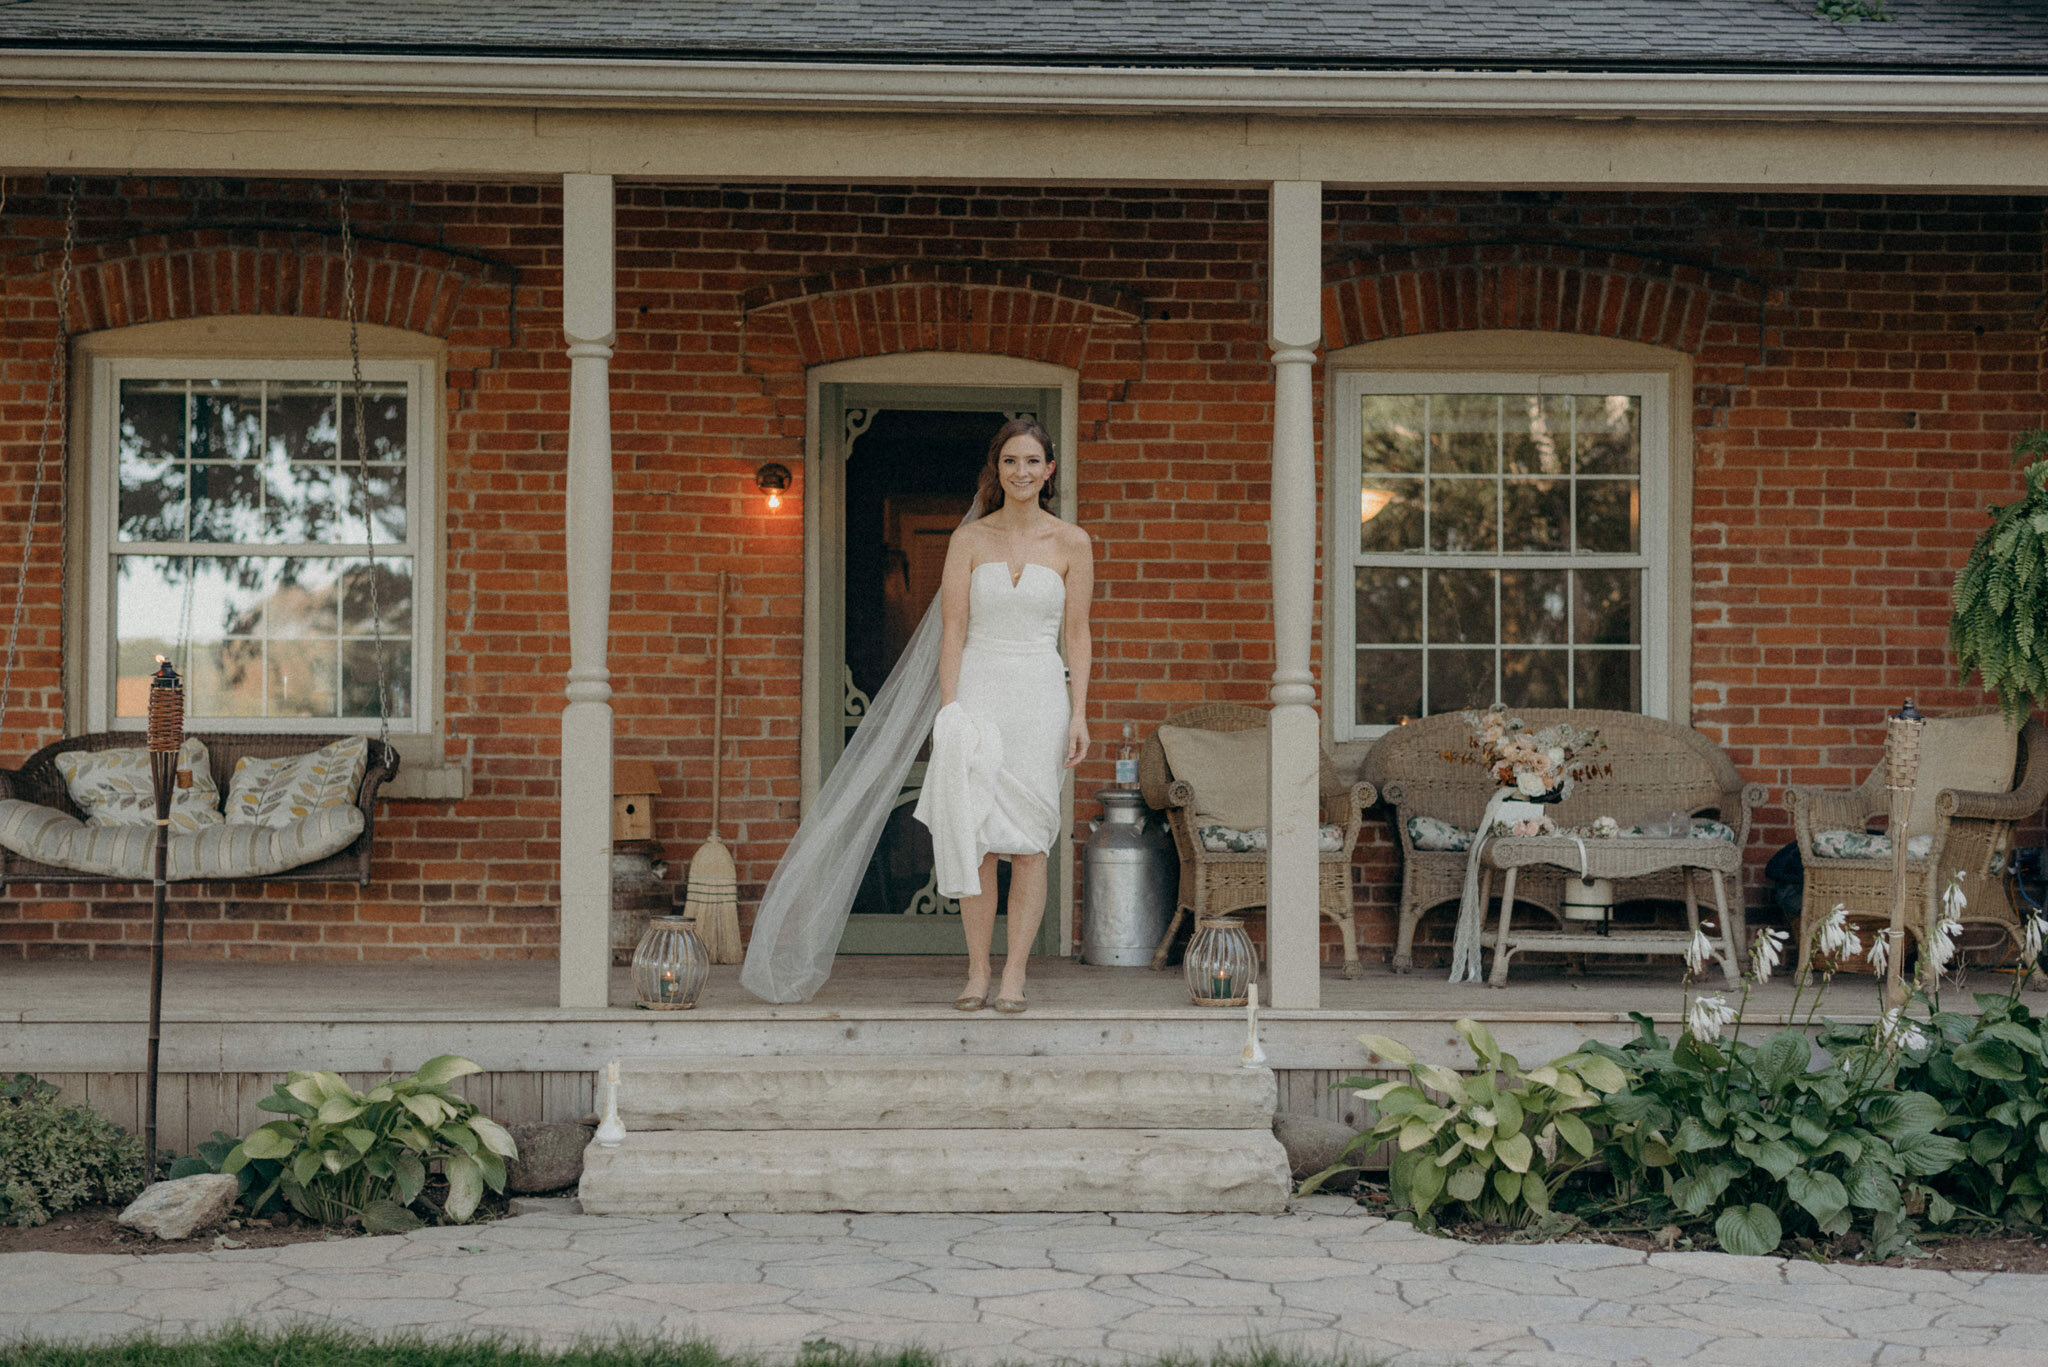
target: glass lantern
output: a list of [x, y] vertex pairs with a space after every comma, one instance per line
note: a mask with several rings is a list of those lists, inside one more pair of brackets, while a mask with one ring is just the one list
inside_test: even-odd
[[710, 957], [696, 931], [693, 917], [678, 915], [652, 916], [633, 954], [632, 976], [637, 1005], [650, 1010], [686, 1010], [694, 1007], [709, 975]]
[[1197, 928], [1184, 957], [1184, 975], [1193, 1004], [1212, 1007], [1241, 1007], [1247, 1003], [1249, 985], [1258, 977], [1258, 958], [1253, 944], [1241, 921], [1231, 916], [1198, 920]]

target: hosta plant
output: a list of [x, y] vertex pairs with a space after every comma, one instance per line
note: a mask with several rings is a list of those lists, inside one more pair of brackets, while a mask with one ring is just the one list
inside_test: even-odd
[[300, 1214], [321, 1224], [339, 1224], [353, 1216], [372, 1232], [392, 1232], [418, 1226], [430, 1174], [438, 1166], [448, 1187], [437, 1213], [449, 1223], [464, 1223], [475, 1211], [485, 1190], [504, 1191], [505, 1160], [517, 1156], [510, 1134], [449, 1088], [454, 1079], [481, 1071], [479, 1064], [451, 1054], [432, 1059], [409, 1077], [391, 1078], [360, 1094], [333, 1072], [296, 1071], [258, 1106], [284, 1116], [253, 1131], [227, 1155], [221, 1170], [234, 1175], [253, 1162], [277, 1162], [276, 1175], [268, 1189], [244, 1193], [246, 1205], [260, 1210], [278, 1193]]
[[1303, 1193], [1313, 1192], [1333, 1175], [1360, 1169], [1348, 1160], [1356, 1153], [1369, 1154], [1390, 1140], [1396, 1146], [1389, 1177], [1393, 1207], [1427, 1230], [1446, 1217], [1473, 1219], [1496, 1225], [1521, 1225], [1549, 1210], [1552, 1196], [1566, 1175], [1595, 1152], [1594, 1136], [1580, 1114], [1626, 1084], [1624, 1071], [1608, 1058], [1576, 1053], [1527, 1071], [1477, 1022], [1463, 1018], [1454, 1025], [1478, 1058], [1478, 1071], [1469, 1077], [1441, 1065], [1421, 1062], [1400, 1042], [1374, 1034], [1359, 1037], [1370, 1052], [1409, 1072], [1410, 1082], [1355, 1078], [1341, 1082], [1376, 1107], [1376, 1121], [1352, 1140], [1338, 1164], [1304, 1182]]

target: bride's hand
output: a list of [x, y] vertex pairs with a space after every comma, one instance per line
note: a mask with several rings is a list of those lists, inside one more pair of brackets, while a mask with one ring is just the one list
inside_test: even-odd
[[1085, 757], [1090, 744], [1090, 735], [1085, 719], [1075, 716], [1070, 723], [1068, 752], [1064, 767], [1072, 769]]

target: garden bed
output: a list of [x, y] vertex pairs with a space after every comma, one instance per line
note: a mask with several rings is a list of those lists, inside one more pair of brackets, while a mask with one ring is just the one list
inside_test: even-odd
[[238, 1219], [185, 1240], [163, 1241], [116, 1223], [121, 1207], [94, 1204], [64, 1212], [44, 1224], [31, 1227], [0, 1225], [0, 1253], [50, 1252], [84, 1254], [126, 1253], [131, 1254], [186, 1253], [236, 1248], [266, 1248], [311, 1241], [363, 1237], [358, 1230], [320, 1226], [289, 1216], [281, 1225], [268, 1220]]

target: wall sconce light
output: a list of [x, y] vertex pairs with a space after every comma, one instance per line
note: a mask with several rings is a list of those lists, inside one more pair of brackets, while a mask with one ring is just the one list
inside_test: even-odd
[[792, 480], [790, 472], [783, 464], [771, 462], [761, 466], [756, 475], [756, 486], [767, 495], [767, 505], [770, 511], [779, 509], [782, 501], [780, 493], [790, 487]]

